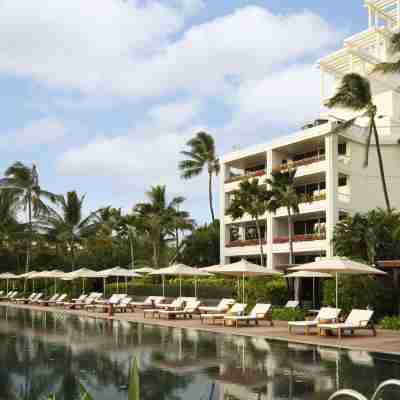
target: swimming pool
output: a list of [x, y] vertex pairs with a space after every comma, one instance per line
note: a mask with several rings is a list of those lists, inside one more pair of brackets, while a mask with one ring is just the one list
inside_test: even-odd
[[[58, 393], [57, 399], [75, 399], [81, 383], [96, 400], [118, 400], [127, 399], [128, 374], [133, 358], [137, 360], [140, 372], [141, 400], [276, 400], [280, 399], [327, 400], [330, 394], [339, 388], [352, 388], [370, 397], [378, 384], [387, 379], [400, 377], [400, 357], [357, 351], [342, 351], [337, 349], [296, 344], [254, 338], [208, 333], [189, 329], [163, 328], [149, 324], [135, 324], [122, 321], [109, 321], [41, 311], [33, 311], [1, 306], [0, 314], [0, 399], [14, 399], [39, 400], [53, 392]], [[389, 389], [384, 398], [389, 400], [397, 398]]]

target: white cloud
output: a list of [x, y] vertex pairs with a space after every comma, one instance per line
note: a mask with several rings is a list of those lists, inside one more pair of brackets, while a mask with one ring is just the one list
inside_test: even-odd
[[13, 142], [18, 146], [31, 145], [37, 145], [55, 143], [59, 143], [60, 139], [64, 138], [67, 133], [67, 129], [62, 122], [54, 118], [44, 118], [36, 120], [30, 121], [21, 128], [14, 131], [6, 135], [3, 143], [8, 142], [8, 143]]
[[238, 9], [230, 14], [190, 28], [186, 27], [187, 18], [200, 11], [204, 5], [201, 0], [176, 0], [169, 3], [151, 0], [144, 3], [138, 0], [123, 1], [119, 0], [71, 0], [28, 2], [21, 0], [0, 0], [0, 72], [29, 77], [51, 86], [77, 89], [84, 93], [97, 94], [113, 94], [127, 96], [154, 96], [182, 91], [193, 92], [197, 94], [223, 94], [232, 87], [232, 82], [242, 82], [248, 79], [260, 79], [278, 66], [312, 54], [337, 42], [340, 36], [329, 24], [317, 15], [308, 11], [276, 16], [263, 7], [250, 6]]

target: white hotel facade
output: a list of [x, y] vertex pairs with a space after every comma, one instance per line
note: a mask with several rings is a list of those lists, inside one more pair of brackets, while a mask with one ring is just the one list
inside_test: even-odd
[[[344, 216], [385, 206], [375, 146], [371, 146], [369, 167], [363, 168], [365, 150], [367, 121], [359, 118], [356, 126], [341, 134], [331, 134], [332, 130], [341, 121], [353, 116], [345, 110], [329, 110], [294, 134], [247, 149], [243, 149], [224, 155], [221, 159], [220, 189], [221, 251], [221, 263], [232, 262], [242, 257], [259, 262], [259, 249], [255, 234], [255, 222], [246, 214], [242, 219], [232, 220], [225, 212], [229, 205], [232, 192], [238, 188], [241, 180], [258, 176], [260, 184], [265, 184], [265, 178], [270, 177], [273, 171], [284, 170], [289, 166], [296, 169], [296, 186], [298, 191], [307, 195], [307, 201], [300, 205], [300, 212], [294, 219], [294, 243], [295, 263], [311, 262], [316, 257], [333, 255], [332, 235], [335, 225]], [[400, 0], [364, 0], [369, 16], [368, 29], [345, 40], [342, 48], [317, 62], [321, 72], [321, 103], [331, 97], [345, 73], [355, 72], [370, 78], [373, 94], [373, 100], [378, 108], [377, 126], [384, 159], [384, 164], [392, 207], [400, 208], [400, 86], [400, 76], [369, 75], [374, 66], [382, 61], [391, 61], [389, 46], [391, 34], [400, 30]], [[264, 247], [268, 267], [278, 269], [288, 264], [289, 256], [287, 213], [282, 207], [275, 214], [267, 213], [262, 217], [266, 222], [266, 231], [263, 231]]]

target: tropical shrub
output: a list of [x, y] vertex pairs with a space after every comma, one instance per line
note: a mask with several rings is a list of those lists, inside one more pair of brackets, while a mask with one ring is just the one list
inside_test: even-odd
[[284, 321], [301, 321], [305, 320], [306, 313], [305, 311], [301, 309], [279, 308], [274, 308], [272, 312], [273, 320]]
[[274, 305], [280, 305], [285, 304], [288, 298], [288, 289], [286, 283], [284, 279], [280, 277], [271, 279], [265, 278], [252, 278], [247, 281], [245, 286], [246, 292], [246, 300], [249, 305], [254, 304], [258, 302], [266, 303], [270, 303]]
[[380, 323], [380, 327], [383, 329], [396, 330], [400, 330], [400, 317], [396, 316], [387, 316], [383, 318]]
[[[374, 310], [374, 317], [379, 318], [388, 315], [395, 314], [397, 310], [398, 298], [396, 291], [390, 283], [384, 281], [380, 278], [376, 278], [367, 276], [347, 276], [339, 278], [339, 307], [345, 313], [349, 313], [352, 309], [357, 308], [364, 309], [368, 307]], [[335, 305], [335, 280], [328, 280], [324, 282], [324, 305]]]

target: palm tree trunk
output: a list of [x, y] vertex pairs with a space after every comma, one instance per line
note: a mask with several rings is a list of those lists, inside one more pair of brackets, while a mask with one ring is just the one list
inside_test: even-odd
[[213, 224], [215, 220], [215, 219], [213, 207], [213, 203], [212, 186], [212, 172], [209, 172], [209, 203], [212, 220]]
[[288, 217], [288, 230], [289, 250], [289, 263], [291, 266], [294, 262], [293, 250], [293, 225], [291, 212], [290, 207], [287, 207]]
[[158, 268], [158, 252], [156, 240], [153, 240], [153, 258], [154, 268]]
[[74, 243], [73, 239], [71, 239], [70, 246], [71, 262], [71, 270], [74, 271], [75, 269], [75, 256], [74, 247]]
[[262, 266], [266, 265], [264, 263], [263, 241], [262, 243], [261, 230], [260, 225], [258, 217], [257, 216], [255, 220], [256, 222], [257, 233], [259, 244], [260, 250], [260, 254], [261, 264]]
[[28, 197], [28, 212], [29, 232], [29, 236], [27, 246], [26, 262], [25, 271], [26, 273], [29, 272], [30, 260], [31, 255], [32, 237], [33, 232], [32, 219], [32, 203], [31, 194], [29, 194]]
[[372, 122], [373, 127], [377, 153], [379, 165], [381, 179], [387, 210], [390, 213], [391, 209], [389, 198], [387, 185], [384, 170], [383, 161], [380, 144], [379, 139], [379, 137], [374, 118]]

